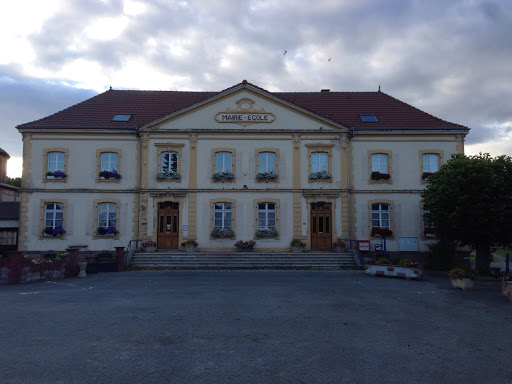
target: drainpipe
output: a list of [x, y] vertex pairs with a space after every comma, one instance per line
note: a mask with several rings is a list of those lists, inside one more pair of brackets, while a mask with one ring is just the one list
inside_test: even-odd
[[137, 142], [138, 147], [139, 159], [138, 158], [139, 168], [139, 174], [138, 185], [136, 185], [136, 188], [138, 192], [138, 199], [139, 207], [137, 207], [137, 218], [136, 235], [136, 239], [140, 239], [139, 238], [140, 212], [140, 191], [141, 187], [142, 169], [142, 141], [141, 136], [140, 136], [138, 127], [136, 127], [136, 135], [138, 143]]

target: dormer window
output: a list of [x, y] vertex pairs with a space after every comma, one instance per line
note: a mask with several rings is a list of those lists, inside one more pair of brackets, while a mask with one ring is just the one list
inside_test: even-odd
[[372, 114], [360, 114], [359, 116], [361, 121], [364, 123], [378, 123], [378, 119], [377, 119], [376, 115]]
[[117, 114], [113, 117], [112, 121], [121, 122], [127, 122], [131, 119], [132, 115], [133, 114]]

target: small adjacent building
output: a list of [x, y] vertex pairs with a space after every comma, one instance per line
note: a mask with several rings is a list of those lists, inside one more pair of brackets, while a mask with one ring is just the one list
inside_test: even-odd
[[18, 229], [19, 225], [20, 188], [14, 186], [6, 183], [7, 162], [10, 157], [7, 152], [0, 148], [0, 253], [17, 250]]
[[236, 240], [256, 240], [259, 251], [288, 251], [291, 239], [301, 239], [308, 249], [329, 249], [336, 239], [369, 240], [373, 249], [380, 244], [379, 234], [387, 234], [387, 249], [393, 251], [427, 251], [432, 238], [424, 221], [420, 195], [430, 176], [455, 153], [463, 153], [467, 127], [442, 120], [381, 92], [270, 92], [245, 81], [219, 92], [194, 92], [110, 90], [43, 119], [17, 126], [23, 136], [24, 148], [20, 227], [20, 250], [56, 250], [85, 245], [89, 251], [128, 245], [131, 240], [153, 240], [159, 249], [176, 249], [184, 240], [196, 240], [201, 250], [216, 251], [234, 250]]

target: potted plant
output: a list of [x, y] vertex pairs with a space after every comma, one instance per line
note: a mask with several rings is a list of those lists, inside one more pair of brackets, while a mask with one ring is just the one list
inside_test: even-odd
[[181, 243], [181, 246], [184, 247], [184, 251], [188, 253], [192, 252], [196, 252], [196, 248], [198, 245], [198, 243], [194, 240], [188, 240], [186, 241]]
[[502, 283], [502, 294], [505, 296], [509, 296], [508, 287], [509, 285], [512, 286], [512, 273], [508, 272], [510, 273], [503, 273], [501, 277]]
[[261, 228], [257, 230], [255, 234], [255, 237], [259, 239], [270, 238], [274, 238], [278, 237], [278, 233], [276, 229], [274, 228]]
[[464, 290], [469, 290], [473, 288], [474, 282], [474, 272], [470, 271], [458, 267], [452, 269], [449, 273], [449, 277], [452, 282], [453, 288], [460, 288]]
[[156, 248], [156, 243], [150, 240], [146, 241], [143, 241], [141, 245], [145, 253], [146, 252], [155, 252]]
[[346, 246], [344, 242], [342, 240], [338, 239], [338, 240], [332, 243], [332, 248], [334, 252], [345, 252], [346, 250]]
[[60, 236], [66, 233], [66, 232], [61, 225], [59, 225], [54, 228], [50, 227], [46, 227], [44, 230], [44, 234], [50, 236], [57, 237], [55, 236]]
[[107, 179], [105, 180], [112, 179], [120, 179], [121, 177], [121, 175], [116, 172], [118, 171], [114, 170], [112, 171], [102, 171], [99, 173], [99, 177], [102, 179]]
[[390, 174], [386, 173], [382, 173], [377, 171], [371, 173], [371, 179], [376, 181], [385, 180], [389, 180], [390, 178]]
[[256, 242], [252, 240], [246, 241], [239, 240], [234, 244], [237, 248], [237, 251], [240, 252], [252, 252], [256, 243]]
[[290, 244], [290, 245], [292, 248], [292, 252], [303, 252], [306, 245], [305, 243], [298, 239], [293, 239]]

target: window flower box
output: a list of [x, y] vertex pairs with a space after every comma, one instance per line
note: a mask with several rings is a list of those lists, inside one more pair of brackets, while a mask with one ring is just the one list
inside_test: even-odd
[[67, 174], [61, 171], [48, 171], [46, 175], [47, 178], [50, 179], [62, 179], [67, 178]]
[[66, 233], [62, 226], [59, 225], [54, 228], [50, 227], [46, 227], [43, 232], [45, 236], [51, 236], [56, 237], [61, 236]]
[[391, 237], [393, 233], [392, 232], [390, 229], [377, 227], [372, 227], [371, 236], [374, 237], [380, 236], [381, 237]]
[[232, 238], [234, 237], [234, 233], [232, 229], [228, 228], [214, 228], [212, 232], [211, 233], [211, 237], [214, 238]]
[[318, 172], [313, 172], [309, 175], [309, 179], [316, 180], [326, 180], [331, 179], [331, 175], [326, 171], [320, 171]]
[[173, 171], [169, 171], [167, 172], [163, 172], [157, 173], [157, 179], [159, 180], [170, 179], [177, 180], [181, 179], [181, 175], [177, 172]]
[[121, 177], [121, 175], [117, 173], [117, 171], [113, 170], [115, 171], [102, 171], [99, 173], [99, 177], [102, 179], [107, 179], [105, 180], [114, 179], [120, 179]]
[[377, 172], [372, 172], [371, 175], [371, 179], [374, 180], [378, 181], [383, 180], [389, 180], [390, 178], [390, 174]]
[[98, 227], [97, 234], [103, 236], [113, 236], [119, 233], [119, 231], [113, 227]]
[[180, 244], [182, 245], [180, 246], [184, 247], [184, 251], [188, 253], [195, 252], [198, 245], [198, 243], [194, 240], [188, 240]]
[[257, 173], [256, 178], [257, 181], [273, 181], [278, 179], [278, 174], [274, 171], [266, 171], [268, 172], [263, 172]]
[[235, 175], [233, 173], [229, 172], [217, 172], [212, 175], [212, 179], [215, 181], [230, 181], [234, 179], [235, 177]]
[[246, 241], [239, 240], [234, 244], [237, 248], [237, 251], [240, 252], [252, 252], [256, 243], [256, 242], [252, 240]]
[[427, 180], [430, 176], [434, 174], [435, 173], [429, 172], [423, 172], [422, 177], [423, 180]]
[[256, 231], [255, 236], [256, 238], [261, 239], [270, 238], [274, 238], [278, 237], [278, 233], [276, 229], [274, 228], [261, 228]]

